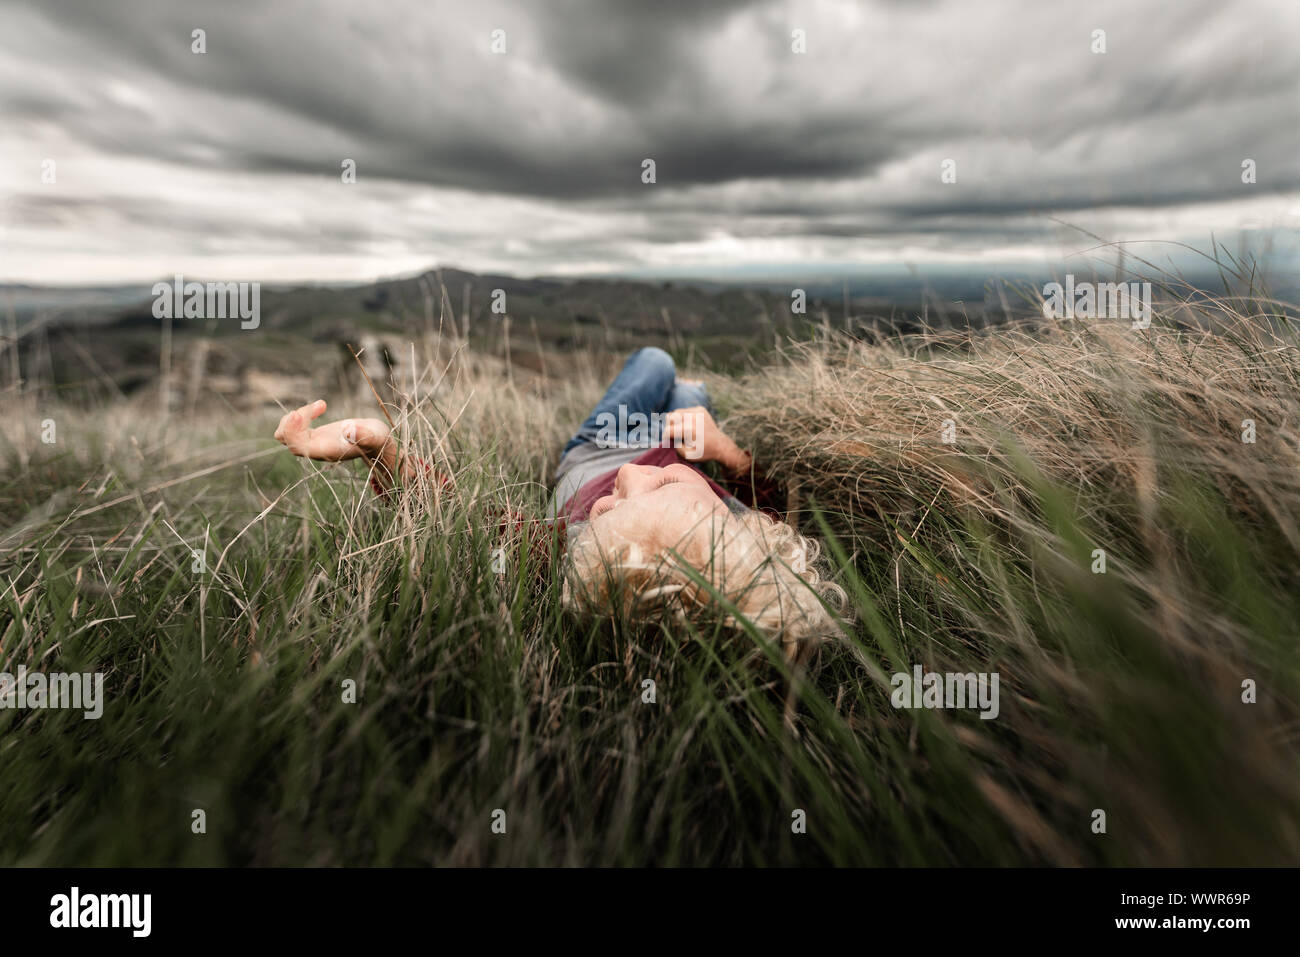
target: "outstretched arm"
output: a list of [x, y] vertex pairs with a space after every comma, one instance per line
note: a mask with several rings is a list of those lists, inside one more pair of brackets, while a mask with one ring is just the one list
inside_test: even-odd
[[[428, 467], [421, 459], [403, 452], [386, 422], [374, 419], [347, 419], [313, 428], [309, 424], [325, 412], [325, 400], [318, 400], [290, 412], [282, 417], [274, 437], [296, 455], [321, 461], [340, 462], [362, 457], [370, 467], [370, 483], [380, 497], [386, 499], [398, 475], [405, 487], [419, 479], [443, 489], [454, 487], [451, 476]], [[531, 519], [515, 510], [493, 510], [489, 512], [490, 520], [495, 521], [501, 536], [525, 534], [537, 568], [543, 567], [553, 550], [553, 537], [563, 531], [563, 522], [552, 524]]]
[[386, 423], [376, 419], [346, 419], [314, 427], [310, 423], [324, 413], [327, 407], [325, 400], [317, 400], [283, 415], [274, 437], [296, 455], [320, 461], [339, 462], [362, 457], [370, 467], [372, 483], [381, 494], [387, 492], [400, 476], [402, 483], [411, 482], [420, 474], [402, 451]]

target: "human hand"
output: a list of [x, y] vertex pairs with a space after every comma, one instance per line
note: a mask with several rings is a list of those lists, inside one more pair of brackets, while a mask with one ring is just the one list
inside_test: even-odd
[[389, 438], [390, 428], [385, 422], [375, 419], [346, 419], [311, 428], [309, 423], [325, 412], [327, 403], [323, 400], [316, 401], [284, 414], [273, 436], [296, 455], [320, 461], [340, 462], [363, 456], [372, 459], [379, 455]]
[[749, 454], [741, 450], [731, 438], [725, 434], [705, 407], [697, 406], [674, 410], [668, 413], [664, 431], [665, 437], [673, 442], [679, 457], [695, 462], [706, 461], [718, 461], [729, 470], [738, 471], [748, 467], [750, 460]]

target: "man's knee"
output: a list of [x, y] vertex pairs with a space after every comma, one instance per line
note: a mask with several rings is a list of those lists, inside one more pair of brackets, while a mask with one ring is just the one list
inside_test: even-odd
[[658, 347], [643, 347], [629, 356], [628, 365], [635, 367], [642, 381], [651, 381], [666, 393], [671, 387], [676, 377], [675, 363], [670, 354]]
[[661, 348], [657, 347], [643, 347], [633, 353], [630, 358], [640, 365], [644, 364], [645, 367], [675, 377], [676, 373], [674, 360], [670, 354]]

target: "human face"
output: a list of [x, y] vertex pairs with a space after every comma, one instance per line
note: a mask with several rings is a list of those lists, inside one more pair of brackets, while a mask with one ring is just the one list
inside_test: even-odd
[[653, 551], [669, 548], [684, 549], [686, 540], [701, 535], [707, 536], [715, 521], [724, 519], [730, 513], [700, 473], [690, 466], [679, 464], [662, 467], [627, 464], [618, 470], [613, 493], [598, 499], [589, 513], [593, 531], [600, 540], [610, 534], [613, 538], [642, 544]]

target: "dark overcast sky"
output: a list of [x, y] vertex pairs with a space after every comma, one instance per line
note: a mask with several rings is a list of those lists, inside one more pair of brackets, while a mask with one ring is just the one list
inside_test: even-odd
[[[797, 2], [574, 0], [435, 2], [428, 0], [5, 0], [0, 7], [0, 279], [57, 282], [147, 279], [180, 271], [236, 279], [365, 279], [443, 264], [518, 274], [624, 271], [702, 274], [803, 264], [1045, 261], [1090, 244], [1057, 220], [1118, 240], [1209, 240], [1210, 235], [1294, 244], [1300, 222], [1300, 3], [1295, 0], [980, 0]], [[656, 160], [658, 183], [641, 184], [641, 161]], [[339, 181], [344, 158], [357, 161], [357, 183]], [[1241, 162], [1255, 159], [1258, 183], [1242, 184]], [[206, 54], [191, 53], [193, 29], [206, 30]], [[939, 180], [944, 159], [956, 161], [956, 184]], [[793, 29], [805, 30], [807, 53], [791, 52]], [[1092, 32], [1104, 29], [1107, 53], [1092, 53]], [[505, 30], [506, 53], [489, 50], [495, 29]], [[56, 183], [40, 181], [46, 159], [55, 160]]]

